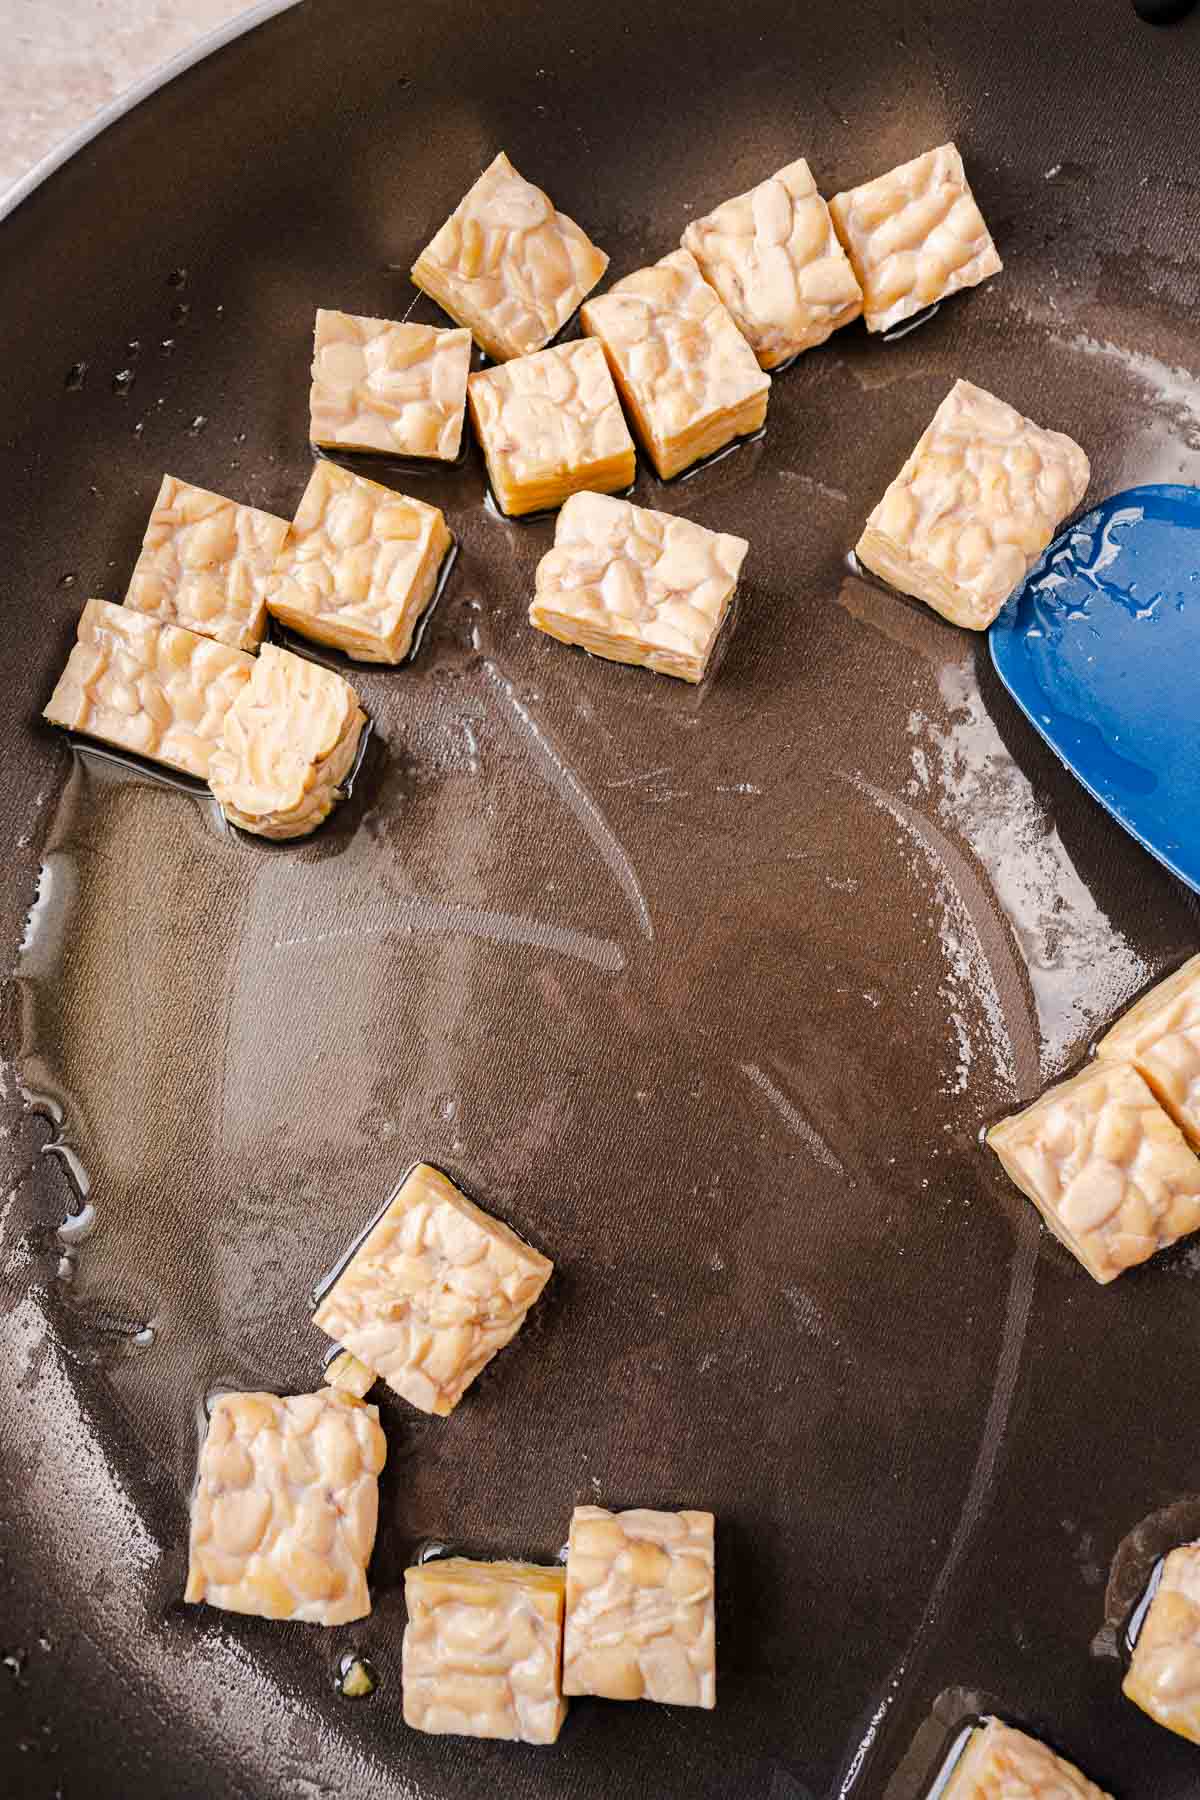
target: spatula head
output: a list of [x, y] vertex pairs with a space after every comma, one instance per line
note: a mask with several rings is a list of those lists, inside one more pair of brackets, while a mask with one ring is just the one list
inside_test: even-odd
[[1004, 685], [1045, 740], [1094, 797], [1144, 846], [1189, 885], [1200, 892], [1200, 489], [1156, 483], [1116, 494], [1068, 527], [1052, 544], [990, 629], [992, 659]]

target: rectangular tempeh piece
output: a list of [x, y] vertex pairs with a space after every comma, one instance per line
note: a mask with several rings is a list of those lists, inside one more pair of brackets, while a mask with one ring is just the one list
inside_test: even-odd
[[440, 508], [403, 495], [323, 460], [316, 464], [295, 518], [291, 539], [279, 557], [267, 594], [270, 614], [308, 639], [334, 647], [361, 661], [396, 664], [408, 654], [416, 625], [435, 593], [441, 566], [452, 540]]
[[993, 1717], [975, 1731], [942, 1796], [942, 1800], [1111, 1800], [1109, 1796], [1039, 1740]]
[[569, 1533], [562, 1691], [567, 1695], [592, 1694], [619, 1700], [645, 1699], [711, 1709], [715, 1706], [714, 1517], [710, 1512], [634, 1509], [616, 1513], [591, 1505], [575, 1507]]
[[402, 1649], [403, 1710], [406, 1724], [422, 1732], [515, 1740], [540, 1745], [555, 1743], [567, 1711], [560, 1680], [565, 1574], [564, 1569], [507, 1562], [486, 1563], [446, 1557], [406, 1569], [405, 1591], [408, 1614]]
[[325, 819], [341, 795], [341, 787], [354, 764], [366, 718], [353, 687], [338, 674], [275, 646], [265, 645], [257, 659], [250, 679], [225, 717], [221, 742], [210, 757], [209, 784], [227, 819], [244, 830], [272, 839], [290, 839], [310, 833]]
[[161, 624], [130, 608], [91, 598], [80, 617], [77, 641], [44, 714], [48, 721], [206, 780], [212, 753], [219, 742], [228, 711], [253, 673], [254, 657], [182, 628]]
[[252, 651], [261, 643], [266, 625], [266, 584], [290, 528], [287, 521], [253, 507], [240, 504], [167, 474], [163, 477], [125, 600], [126, 606], [166, 624], [175, 624], [238, 649]]
[[581, 309], [583, 331], [600, 339], [626, 406], [661, 478], [667, 479], [765, 423], [770, 381], [730, 314], [688, 250], [680, 249], [626, 278]]
[[569, 495], [584, 488], [607, 493], [630, 486], [636, 473], [635, 451], [603, 351], [596, 341], [584, 338], [473, 374], [468, 385], [471, 415], [486, 458], [490, 480], [501, 510], [514, 516], [561, 505]]
[[818, 192], [806, 160], [801, 157], [753, 189], [718, 206], [712, 213], [689, 224], [681, 240], [730, 312], [764, 369], [771, 370], [798, 353], [819, 344], [862, 312], [862, 294], [853, 270], [834, 229], [826, 203]]
[[1098, 1282], [1106, 1283], [1200, 1226], [1200, 1163], [1137, 1070], [1121, 1062], [1103, 1061], [1053, 1088], [1028, 1108], [989, 1130], [986, 1139], [1013, 1180], [1039, 1208], [1047, 1224]]
[[962, 288], [975, 285], [1001, 270], [1002, 264], [968, 184], [959, 151], [952, 142], [929, 151], [875, 179], [836, 196], [829, 204], [834, 226], [848, 254], [863, 295], [863, 309], [868, 331], [884, 331]]
[[192, 1512], [189, 1569], [185, 1600], [272, 1619], [292, 1619], [332, 1626], [362, 1618], [371, 1612], [366, 1573], [375, 1537], [378, 1508], [378, 1477], [386, 1459], [386, 1443], [375, 1408], [328, 1388], [317, 1393], [283, 1398], [267, 1393], [227, 1393], [214, 1402], [202, 1450]]
[[321, 1300], [313, 1321], [406, 1399], [425, 1412], [447, 1415], [492, 1357], [514, 1338], [553, 1271], [552, 1262], [474, 1204], [439, 1170], [423, 1163], [412, 1170]]
[[1098, 1045], [1097, 1056], [1132, 1062], [1154, 1091], [1156, 1097], [1194, 1146], [1200, 1147], [1200, 955], [1191, 958], [1172, 976], [1152, 989], [1119, 1020]]
[[310, 395], [310, 436], [314, 445], [453, 461], [460, 449], [471, 351], [471, 332], [346, 314], [337, 310], [317, 309]]
[[485, 170], [412, 267], [412, 280], [459, 324], [468, 328], [487, 355], [500, 362], [541, 349], [558, 333], [606, 270], [609, 260], [572, 219], [556, 211], [548, 195], [520, 175], [503, 152]]
[[1166, 1556], [1157, 1587], [1138, 1634], [1129, 1669], [1122, 1684], [1125, 1695], [1162, 1726], [1200, 1745], [1200, 1543], [1177, 1547]]
[[703, 678], [749, 547], [745, 539], [710, 530], [686, 519], [589, 492], [571, 496], [558, 517], [554, 547], [541, 559], [536, 574], [536, 590], [529, 614], [532, 625], [565, 643], [581, 646], [596, 656], [642, 666], [695, 683]]
[[870, 516], [855, 550], [860, 562], [896, 588], [925, 602], [956, 625], [986, 630], [1051, 539], [1057, 526], [1081, 502], [1090, 478], [1089, 458], [1069, 436], [1042, 428], [984, 390], [960, 379], [942, 402], [914, 450]]

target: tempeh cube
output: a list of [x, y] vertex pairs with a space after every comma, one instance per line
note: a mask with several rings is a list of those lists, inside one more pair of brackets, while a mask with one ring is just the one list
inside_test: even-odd
[[412, 280], [459, 324], [468, 328], [487, 355], [500, 362], [541, 349], [558, 333], [606, 270], [609, 260], [572, 219], [556, 211], [550, 197], [520, 175], [503, 152], [485, 170], [412, 267]]
[[425, 1412], [447, 1416], [490, 1359], [514, 1338], [553, 1271], [552, 1262], [470, 1201], [441, 1171], [422, 1163], [412, 1170], [320, 1301], [313, 1322], [410, 1402]]
[[532, 625], [565, 643], [577, 645], [600, 657], [642, 666], [692, 682], [702, 680], [736, 586], [748, 544], [739, 537], [711, 531], [689, 520], [596, 494], [580, 493], [569, 499], [558, 517], [554, 547], [540, 560], [529, 617]]
[[192, 776], [206, 779], [228, 712], [253, 674], [254, 657], [182, 628], [160, 624], [138, 612], [98, 599], [89, 599], [80, 618], [77, 641], [43, 716], [52, 723], [86, 734], [112, 746], [141, 755]]
[[862, 293], [805, 159], [798, 159], [748, 192], [723, 203], [710, 214], [689, 224], [681, 240], [722, 300], [764, 369], [771, 370], [803, 350], [818, 345], [862, 312]]
[[868, 331], [884, 331], [962, 288], [975, 285], [1001, 270], [1002, 264], [970, 188], [959, 151], [952, 143], [935, 148], [875, 179], [836, 196], [829, 204], [834, 226], [848, 254], [863, 295], [863, 309]]
[[310, 400], [310, 436], [314, 445], [453, 461], [460, 449], [471, 351], [471, 334], [466, 329], [446, 329], [317, 309]]
[[593, 1504], [574, 1508], [568, 1543], [563, 1689], [566, 1695], [591, 1694], [618, 1700], [645, 1699], [712, 1709], [715, 1705], [714, 1516], [708, 1512], [635, 1509], [614, 1513]]
[[202, 1449], [192, 1511], [189, 1571], [184, 1600], [271, 1619], [297, 1620], [332, 1626], [359, 1619], [371, 1612], [366, 1573], [375, 1537], [378, 1508], [378, 1477], [386, 1459], [386, 1443], [375, 1408], [328, 1388], [317, 1393], [283, 1398], [267, 1393], [227, 1393], [215, 1400]]
[[1200, 1163], [1137, 1070], [1126, 1064], [1106, 1060], [1048, 1091], [1031, 1106], [988, 1131], [987, 1140], [1013, 1180], [1039, 1208], [1047, 1224], [1098, 1282], [1105, 1283], [1200, 1227]]
[[277, 647], [265, 645], [255, 663], [252, 676], [225, 717], [221, 742], [210, 757], [209, 784], [227, 819], [247, 831], [272, 839], [288, 839], [309, 834], [329, 815], [354, 764], [366, 718], [354, 689], [339, 674]]
[[417, 623], [436, 592], [441, 564], [453, 540], [440, 509], [353, 474], [328, 461], [317, 462], [295, 517], [292, 536], [279, 558], [267, 594], [271, 615], [309, 639], [332, 646], [361, 661], [396, 664], [408, 654]]
[[605, 493], [629, 486], [636, 473], [635, 451], [604, 354], [598, 342], [587, 339], [556, 346], [471, 375], [468, 398], [474, 425], [484, 451], [492, 487], [502, 511], [513, 516], [559, 506], [571, 494], [584, 488]]
[[1154, 1091], [1156, 1097], [1194, 1146], [1200, 1147], [1200, 955], [1190, 958], [1175, 974], [1151, 990], [1101, 1039], [1096, 1055], [1132, 1062]]
[[238, 649], [252, 651], [261, 643], [266, 625], [266, 585], [290, 528], [286, 520], [167, 475], [163, 477], [124, 604], [163, 623], [177, 625]]
[[707, 283], [689, 250], [680, 249], [626, 278], [581, 309], [583, 331], [600, 339], [626, 406], [661, 478], [669, 478], [764, 424], [771, 381], [714, 289]]
[[506, 1739], [541, 1745], [555, 1743], [567, 1711], [560, 1680], [565, 1574], [563, 1568], [447, 1557], [406, 1569], [405, 1588], [408, 1617], [401, 1653], [404, 1721], [412, 1728], [428, 1733]]
[[942, 1800], [1111, 1800], [1104, 1792], [1042, 1742], [992, 1716], [973, 1732], [965, 1751], [942, 1794]]
[[1200, 1544], [1192, 1543], [1172, 1550], [1164, 1560], [1161, 1575], [1137, 1637], [1130, 1666], [1123, 1683], [1123, 1693], [1162, 1726], [1200, 1745]]
[[855, 550], [861, 563], [904, 593], [917, 597], [957, 625], [986, 630], [1051, 539], [1059, 523], [1080, 504], [1091, 476], [1088, 457], [1068, 435], [1042, 428], [984, 390], [960, 379], [942, 402], [909, 458], [870, 516]]

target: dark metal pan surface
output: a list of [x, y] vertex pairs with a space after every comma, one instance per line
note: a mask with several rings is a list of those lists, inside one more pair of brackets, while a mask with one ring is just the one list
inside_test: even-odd
[[[844, 554], [954, 377], [966, 376], [1088, 448], [1097, 496], [1125, 484], [1200, 479], [1197, 20], [1155, 33], [1121, 0], [631, 4], [582, 9], [310, 0], [187, 72], [75, 156], [4, 223], [0, 261], [0, 576], [7, 984], [0, 1387], [0, 1788], [29, 1800], [298, 1800], [302, 1797], [875, 1800], [932, 1712], [989, 1704], [1045, 1733], [1124, 1800], [1185, 1800], [1200, 1791], [1198, 1754], [1122, 1702], [1104, 1591], [1111, 1561], [1138, 1522], [1200, 1490], [1192, 1415], [1200, 1256], [1185, 1246], [1102, 1291], [1051, 1241], [978, 1144], [979, 1128], [1077, 1062], [1117, 1009], [1197, 947], [1196, 901], [1078, 790], [999, 687], [982, 642], [851, 576]], [[221, 834], [200, 800], [67, 745], [38, 719], [88, 594], [120, 598], [163, 469], [288, 515], [308, 475], [307, 370], [314, 307], [403, 316], [409, 262], [498, 148], [611, 251], [615, 278], [673, 247], [688, 218], [803, 153], [827, 195], [953, 137], [1007, 266], [894, 346], [849, 328], [776, 380], [766, 435], [678, 486], [640, 474], [635, 498], [749, 538], [746, 578], [717, 675], [700, 690], [570, 653], [529, 630], [524, 609], [553, 523], [508, 524], [486, 509], [479, 454], [441, 475], [390, 477], [445, 506], [462, 549], [414, 664], [360, 677], [377, 732], [352, 800], [315, 839], [286, 849]], [[390, 1449], [368, 1622], [329, 1633], [182, 1607], [188, 1499], [203, 1395], [224, 1384], [303, 1390], [320, 1376], [307, 1292], [415, 1157], [434, 1160], [556, 1259], [559, 1273], [529, 1327], [446, 1422], [383, 1399]], [[422, 1538], [551, 1559], [576, 1502], [710, 1506], [719, 1517], [719, 1705], [714, 1714], [579, 1702], [555, 1751], [418, 1737], [401, 1723], [402, 1570]], [[91, 1183], [94, 1231], [56, 1228], [79, 1201], [19, 1099], [17, 1076], [60, 1108], [60, 1132]], [[334, 1689], [339, 1657], [353, 1647], [379, 1667], [376, 1695], [353, 1704]]]

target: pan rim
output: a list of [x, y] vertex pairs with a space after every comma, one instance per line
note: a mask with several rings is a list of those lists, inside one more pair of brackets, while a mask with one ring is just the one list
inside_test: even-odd
[[194, 43], [149, 71], [73, 130], [0, 196], [0, 224], [6, 219], [53, 174], [102, 133], [175, 78], [229, 44], [275, 16], [300, 4], [302, 0], [258, 0], [253, 4], [196, 39]]

